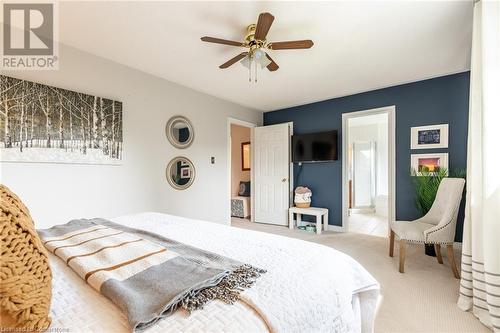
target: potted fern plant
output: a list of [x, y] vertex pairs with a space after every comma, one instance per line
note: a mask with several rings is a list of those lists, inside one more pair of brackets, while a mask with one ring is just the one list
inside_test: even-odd
[[[465, 179], [466, 171], [462, 169], [458, 169], [448, 172], [448, 169], [439, 169], [432, 172], [425, 169], [418, 171], [414, 169], [411, 170], [411, 174], [415, 190], [415, 205], [422, 217], [429, 211], [435, 199], [441, 180], [446, 177], [463, 178]], [[425, 244], [425, 255], [436, 256], [433, 244]]]

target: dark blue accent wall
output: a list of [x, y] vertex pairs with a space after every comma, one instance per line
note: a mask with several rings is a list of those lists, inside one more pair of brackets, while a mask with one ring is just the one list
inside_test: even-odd
[[[313, 192], [312, 206], [330, 208], [329, 224], [342, 226], [342, 142], [342, 114], [345, 113], [395, 105], [396, 109], [396, 219], [401, 220], [410, 220], [420, 217], [414, 203], [414, 191], [410, 176], [410, 153], [428, 153], [449, 152], [449, 169], [461, 168], [466, 169], [466, 161], [469, 97], [469, 71], [457, 74], [450, 75], [343, 97], [295, 107], [264, 113], [264, 124], [267, 125], [292, 121], [295, 134], [337, 129], [339, 137], [339, 160], [330, 162], [303, 164], [298, 181], [295, 185], [307, 185]], [[433, 125], [433, 124], [449, 123], [449, 149], [410, 150], [410, 128], [414, 126]], [[463, 225], [463, 206], [457, 226], [457, 241], [461, 241]], [[294, 165], [294, 176], [298, 177], [299, 165]]]

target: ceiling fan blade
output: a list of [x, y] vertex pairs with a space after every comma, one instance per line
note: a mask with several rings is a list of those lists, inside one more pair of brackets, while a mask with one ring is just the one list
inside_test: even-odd
[[224, 69], [227, 68], [245, 57], [248, 53], [249, 52], [243, 52], [241, 53], [223, 64], [219, 66], [220, 69]]
[[235, 41], [226, 40], [212, 37], [205, 36], [201, 38], [202, 41], [207, 42], [221, 44], [235, 46], [243, 46], [243, 43]]
[[265, 12], [267, 13], [261, 13], [259, 16], [258, 21], [256, 27], [254, 38], [258, 40], [265, 40], [268, 32], [274, 20], [274, 16], [272, 14]]
[[266, 47], [273, 50], [294, 49], [306, 49], [311, 48], [314, 44], [312, 40], [299, 40], [295, 41], [289, 41], [279, 42], [269, 43]]
[[268, 66], [267, 64], [267, 69], [270, 71], [275, 71], [279, 69], [279, 67], [275, 61], [266, 53], [266, 56], [269, 61], [271, 61], [271, 62]]

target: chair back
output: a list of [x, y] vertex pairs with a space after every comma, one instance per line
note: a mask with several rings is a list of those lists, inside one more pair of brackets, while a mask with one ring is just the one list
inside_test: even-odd
[[439, 185], [435, 200], [431, 208], [425, 216], [426, 223], [437, 225], [442, 220], [450, 221], [454, 220], [456, 221], [465, 183], [465, 180], [461, 178], [444, 178]]

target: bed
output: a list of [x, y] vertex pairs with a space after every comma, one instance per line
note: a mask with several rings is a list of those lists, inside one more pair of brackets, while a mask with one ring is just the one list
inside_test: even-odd
[[[379, 284], [360, 264], [350, 257], [334, 249], [317, 244], [260, 232], [245, 230], [217, 224], [158, 213], [143, 213], [108, 219], [122, 225], [154, 232], [171, 239], [248, 263], [267, 270], [252, 288], [245, 290], [236, 304], [228, 305], [218, 301], [211, 302], [203, 310], [195, 311], [190, 315], [183, 311], [178, 311], [144, 331], [147, 332], [371, 332], [379, 296]], [[51, 328], [68, 330], [72, 332], [130, 332], [127, 319], [116, 306], [89, 286], [58, 258], [50, 254], [50, 261], [53, 272], [53, 294], [51, 310], [52, 322]]]

